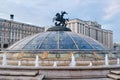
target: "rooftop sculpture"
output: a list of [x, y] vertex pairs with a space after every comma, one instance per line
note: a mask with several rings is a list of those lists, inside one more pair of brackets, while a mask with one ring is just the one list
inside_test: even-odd
[[66, 21], [70, 21], [69, 20], [68, 18], [64, 18], [64, 15], [69, 13], [65, 12], [66, 11], [61, 11], [61, 13], [56, 13], [55, 17], [53, 19], [53, 23], [55, 20], [55, 26], [61, 26], [66, 27]]

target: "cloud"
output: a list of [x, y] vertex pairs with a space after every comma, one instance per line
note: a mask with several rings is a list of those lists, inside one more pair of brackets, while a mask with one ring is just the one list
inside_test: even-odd
[[[15, 19], [19, 21], [26, 22], [28, 22], [41, 25], [47, 25], [51, 24], [51, 21], [52, 17], [54, 17], [55, 13], [58, 12], [65, 10], [66, 11], [69, 13], [70, 12], [74, 12], [74, 11], [78, 6], [79, 5], [81, 4], [81, 0], [74, 0], [76, 1], [70, 0], [34, 0], [36, 1], [30, 0], [9, 0], [3, 1], [5, 0], [0, 0], [0, 5], [3, 5], [0, 8], [0, 12], [5, 14], [6, 15], [1, 14], [0, 15], [2, 15], [2, 18], [6, 18], [9, 19], [9, 14], [13, 14], [15, 15]], [[49, 24], [45, 23], [47, 22], [50, 22]]]
[[104, 11], [105, 15], [102, 17], [106, 20], [108, 20], [112, 18], [118, 14], [120, 13], [120, 0], [110, 0], [108, 3], [107, 7], [105, 7]]
[[[117, 37], [120, 29], [119, 25], [120, 21], [119, 18], [120, 20], [120, 0], [0, 0], [0, 6], [1, 4], [0, 11], [0, 18], [9, 19], [9, 15], [12, 14], [16, 15], [15, 16], [15, 21], [17, 21], [25, 23], [29, 23], [34, 25], [47, 26], [54, 24], [53, 22], [52, 24], [52, 19], [55, 15], [55, 13], [65, 10], [67, 13], [68, 11], [68, 15], [65, 16], [71, 18], [69, 19], [77, 18], [85, 20], [94, 20], [101, 24], [104, 28], [109, 29], [114, 31], [114, 34], [116, 38], [118, 38], [120, 37]], [[111, 27], [114, 26], [116, 27]], [[119, 39], [115, 39], [117, 40]]]

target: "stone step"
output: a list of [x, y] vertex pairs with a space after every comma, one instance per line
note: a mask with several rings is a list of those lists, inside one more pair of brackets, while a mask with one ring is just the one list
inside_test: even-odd
[[106, 78], [93, 78], [89, 79], [44, 79], [47, 80], [112, 80], [114, 79]]
[[39, 75], [35, 77], [23, 76], [0, 76], [0, 80], [43, 80], [44, 79], [44, 75]]
[[120, 75], [118, 75], [110, 73], [110, 74], [107, 75], [108, 77], [116, 80], [120, 80]]
[[7, 76], [35, 76], [40, 73], [37, 71], [24, 71], [18, 70], [20, 71], [16, 70], [12, 71], [14, 70], [0, 70], [0, 75]]
[[111, 73], [115, 74], [120, 75], [120, 71], [119, 70], [117, 71], [113, 71], [112, 69]]
[[93, 78], [89, 79], [78, 79], [81, 80], [112, 80], [114, 79], [106, 78]]

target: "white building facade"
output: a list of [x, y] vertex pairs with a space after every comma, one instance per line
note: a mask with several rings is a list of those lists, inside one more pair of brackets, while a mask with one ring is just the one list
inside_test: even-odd
[[37, 26], [23, 23], [17, 22], [12, 20], [0, 19], [0, 50], [3, 50], [11, 45], [17, 41], [27, 36], [42, 32], [44, 32], [44, 28], [42, 27]]
[[113, 49], [113, 32], [110, 30], [106, 30], [101, 28], [101, 25], [96, 22], [89, 21], [85, 21], [78, 19], [73, 19], [69, 20], [69, 22], [67, 23], [67, 27], [69, 27], [73, 32], [82, 34], [90, 37], [98, 41], [107, 47], [107, 48], [112, 49]]

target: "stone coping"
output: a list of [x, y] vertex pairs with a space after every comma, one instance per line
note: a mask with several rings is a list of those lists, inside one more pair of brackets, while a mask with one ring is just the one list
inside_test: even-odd
[[67, 66], [60, 66], [56, 67], [48, 66], [41, 66], [37, 67], [33, 66], [11, 66], [7, 65], [9, 66], [4, 66], [0, 65], [0, 69], [12, 69], [10, 70], [14, 69], [21, 70], [19, 69], [26, 70], [43, 70], [41, 69], [46, 70], [44, 69], [49, 70], [67, 70], [72, 69], [76, 70], [74, 69], [78, 70], [76, 69], [83, 70], [95, 70], [108, 69], [120, 69], [120, 65], [112, 65], [108, 66], [110, 65], [106, 66], [105, 65], [101, 66], [73, 66], [75, 67]]
[[0, 80], [44, 80], [43, 77], [44, 79], [44, 75], [39, 75], [35, 77], [22, 76], [0, 76]]
[[[62, 79], [63, 80], [112, 80], [114, 79], [106, 78], [93, 78], [89, 79]], [[62, 80], [60, 79], [50, 79], [51, 80]], [[49, 80], [49, 79], [45, 79], [45, 80]]]
[[39, 72], [37, 71], [25, 71], [27, 70], [23, 71], [19, 70], [20, 71], [16, 70], [18, 71], [14, 70], [0, 70], [0, 77], [1, 75], [4, 76], [33, 76], [33, 77], [37, 75], [38, 75]]

